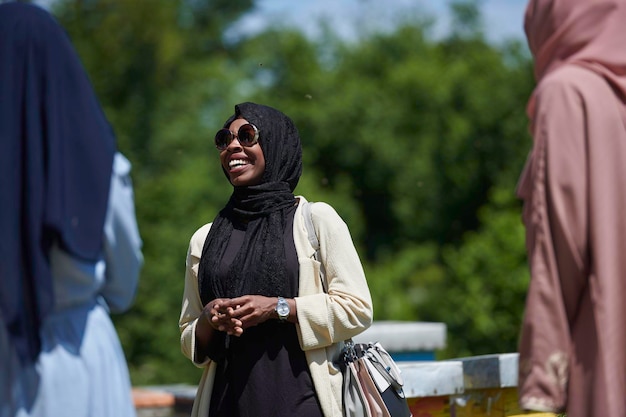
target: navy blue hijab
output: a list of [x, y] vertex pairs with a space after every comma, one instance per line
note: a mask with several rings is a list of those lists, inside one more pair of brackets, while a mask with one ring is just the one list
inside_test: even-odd
[[34, 361], [40, 350], [39, 329], [44, 318], [54, 307], [53, 287], [48, 255], [52, 243], [56, 242], [71, 255], [87, 261], [94, 261], [101, 257], [104, 219], [106, 212], [115, 144], [114, 134], [101, 109], [86, 73], [65, 32], [50, 14], [39, 7], [21, 3], [0, 4], [0, 304], [1, 320], [5, 325], [21, 359], [25, 361]]

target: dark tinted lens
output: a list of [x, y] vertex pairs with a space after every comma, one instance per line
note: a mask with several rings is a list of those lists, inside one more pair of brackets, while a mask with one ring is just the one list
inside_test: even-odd
[[227, 129], [224, 128], [219, 130], [216, 134], [215, 139], [215, 145], [219, 150], [223, 150], [226, 149], [232, 140], [232, 136], [231, 132]]
[[241, 126], [238, 132], [238, 140], [240, 144], [247, 147], [252, 146], [257, 142], [258, 136], [258, 130], [251, 124], [246, 124]]

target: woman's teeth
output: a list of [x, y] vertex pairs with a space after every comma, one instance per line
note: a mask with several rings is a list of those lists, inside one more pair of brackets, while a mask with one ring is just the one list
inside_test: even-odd
[[246, 165], [247, 163], [248, 162], [242, 159], [234, 159], [229, 162], [229, 168], [234, 168], [240, 166]]

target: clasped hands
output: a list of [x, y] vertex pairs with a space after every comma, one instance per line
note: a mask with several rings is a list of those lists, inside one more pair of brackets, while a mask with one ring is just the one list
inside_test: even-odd
[[271, 318], [272, 314], [275, 310], [275, 298], [268, 297], [257, 295], [247, 295], [242, 297], [232, 298], [223, 298], [215, 299], [205, 305], [203, 313], [213, 329], [235, 336], [241, 336], [245, 329], [259, 324]]

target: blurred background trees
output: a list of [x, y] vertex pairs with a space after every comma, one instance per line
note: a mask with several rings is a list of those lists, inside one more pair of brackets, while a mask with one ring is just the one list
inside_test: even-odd
[[331, 203], [348, 223], [362, 258], [374, 299], [376, 320], [440, 321], [448, 325], [448, 346], [440, 358], [515, 351], [528, 279], [520, 203], [515, 196], [515, 185], [531, 143], [526, 127], [525, 104], [533, 85], [531, 62], [524, 45], [516, 40], [495, 45], [486, 41], [477, 2], [453, 2], [454, 30], [443, 39], [431, 36], [429, 18], [399, 21], [392, 31], [363, 31], [357, 40], [346, 41], [328, 29], [314, 40], [293, 29], [273, 27], [252, 36], [225, 35], [253, 5], [253, 0], [57, 0], [50, 6], [73, 40], [117, 134], [120, 149], [132, 160], [138, 218], [144, 243], [145, 264], [135, 305], [129, 313], [114, 317], [136, 385], [198, 382], [199, 371], [180, 354], [178, 326], [187, 245], [194, 230], [213, 219], [232, 191], [220, 169], [211, 137], [240, 101], [253, 101], [276, 107], [292, 117], [299, 128], [304, 148], [304, 173], [296, 193]]

